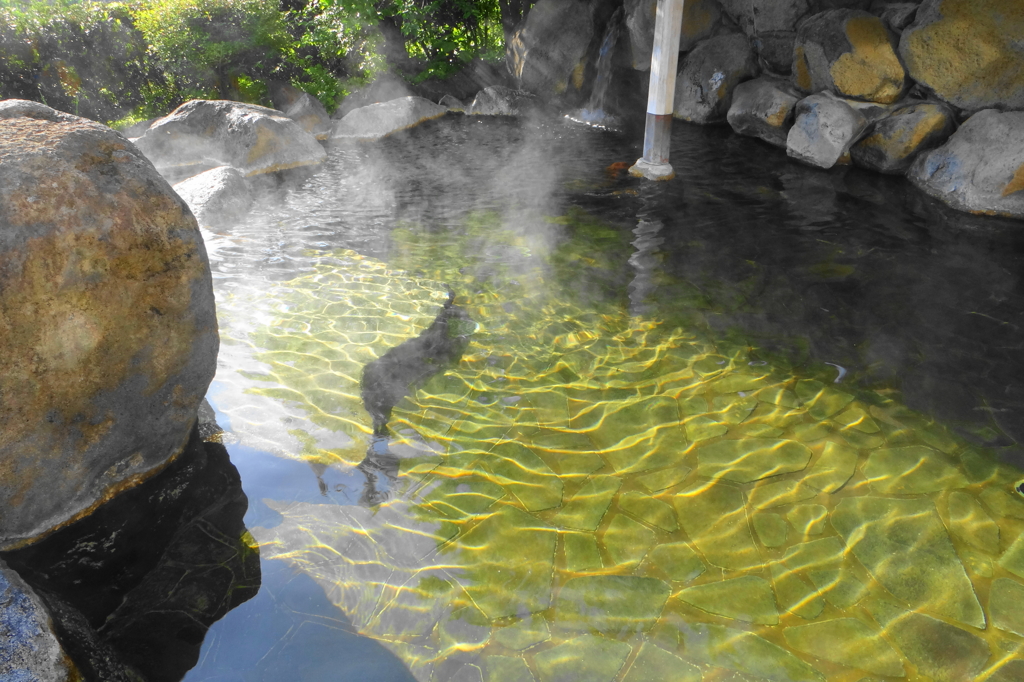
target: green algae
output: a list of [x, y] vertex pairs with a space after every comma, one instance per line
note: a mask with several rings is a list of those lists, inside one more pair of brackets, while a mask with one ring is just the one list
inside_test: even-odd
[[587, 634], [576, 638], [536, 654], [534, 658], [541, 682], [575, 682], [579, 680], [587, 680], [591, 682], [613, 682], [632, 649], [629, 644]]
[[884, 676], [901, 677], [906, 676], [899, 654], [881, 637], [881, 632], [854, 618], [840, 618], [812, 624], [788, 627], [783, 630], [784, 638], [793, 648], [816, 657]]
[[797, 532], [804, 535], [818, 535], [822, 533], [825, 527], [828, 511], [822, 504], [800, 504], [792, 507], [786, 514], [786, 519]]
[[951, 459], [933, 449], [923, 446], [906, 446], [906, 447], [878, 449], [871, 453], [863, 466], [864, 475], [869, 479], [871, 487], [877, 494], [909, 494], [934, 492], [968, 486], [969, 482]]
[[843, 487], [854, 474], [858, 458], [857, 451], [849, 447], [829, 441], [825, 446], [821, 455], [809, 469], [802, 483], [821, 492], [831, 493]]
[[696, 547], [710, 563], [725, 569], [744, 570], [760, 566], [763, 562], [754, 543], [748, 524], [745, 501], [741, 490], [726, 482], [696, 484], [676, 494], [673, 501], [680, 524]]
[[689, 587], [676, 594], [676, 598], [709, 613], [737, 620], [766, 625], [775, 625], [780, 621], [771, 584], [758, 576], [744, 576], [735, 578]]
[[494, 640], [512, 651], [524, 651], [551, 638], [547, 621], [541, 616], [535, 615], [527, 619], [522, 619], [511, 625], [498, 629], [494, 635]]
[[561, 479], [531, 450], [514, 441], [505, 441], [495, 446], [488, 461], [488, 466], [496, 476], [496, 480], [521, 501], [525, 509], [532, 511], [544, 510], [561, 505], [563, 484]]
[[555, 605], [555, 621], [561, 626], [571, 630], [597, 631], [603, 634], [621, 638], [630, 633], [647, 630], [654, 626], [660, 615], [670, 592], [669, 585], [663, 581], [647, 577], [625, 576], [583, 576], [569, 579], [560, 589]]
[[661, 682], [702, 682], [701, 670], [675, 655], [650, 642], [644, 642], [641, 646], [637, 655], [623, 678], [623, 682], [650, 682], [654, 680]]
[[679, 582], [690, 582], [705, 572], [706, 566], [697, 553], [686, 543], [679, 542], [659, 545], [650, 552], [647, 559], [651, 564], [666, 574], [671, 580]]
[[990, 596], [989, 605], [992, 622], [995, 627], [1024, 637], [1024, 586], [1017, 582], [1006, 578], [1000, 578], [993, 581]]
[[615, 514], [602, 536], [602, 541], [606, 551], [613, 564], [624, 567], [632, 567], [639, 563], [655, 543], [656, 535], [654, 531], [622, 514]]
[[818, 590], [790, 569], [779, 563], [773, 563], [769, 567], [778, 604], [783, 610], [793, 613], [806, 620], [812, 620], [818, 617], [823, 611], [825, 604], [824, 600], [818, 595]]
[[999, 552], [999, 528], [976, 499], [966, 493], [957, 491], [950, 494], [948, 501], [948, 508], [950, 523], [950, 531], [963, 541], [983, 551], [994, 554]]
[[752, 523], [755, 531], [761, 543], [770, 548], [784, 545], [788, 536], [788, 525], [784, 518], [776, 513], [755, 513], [752, 518]]
[[562, 534], [565, 559], [566, 563], [566, 570], [575, 573], [599, 569], [603, 566], [600, 550], [596, 538], [591, 534], [570, 532]]
[[791, 479], [792, 480], [775, 481], [758, 485], [749, 492], [749, 504], [756, 509], [766, 509], [792, 503], [799, 502], [815, 497], [819, 491], [808, 485], [803, 480]]
[[724, 440], [698, 448], [698, 474], [710, 478], [720, 478], [745, 483], [775, 475], [801, 470], [807, 465], [812, 453], [806, 446], [796, 441], [767, 438], [745, 438], [747, 439]]
[[684, 465], [680, 465], [675, 467], [645, 474], [637, 477], [637, 480], [643, 488], [652, 493], [659, 492], [677, 485], [687, 478], [691, 471], [690, 467]]
[[527, 664], [522, 658], [496, 655], [486, 657], [484, 664], [485, 674], [483, 679], [487, 682], [535, 682], [535, 679]]
[[668, 532], [672, 532], [678, 529], [678, 524], [673, 508], [668, 504], [660, 500], [636, 491], [630, 491], [620, 495], [618, 502], [619, 508], [647, 524]]
[[597, 529], [615, 494], [618, 490], [622, 482], [620, 478], [611, 476], [595, 476], [587, 481], [577, 494], [573, 496], [552, 519], [553, 523], [560, 526], [581, 530], [593, 531]]

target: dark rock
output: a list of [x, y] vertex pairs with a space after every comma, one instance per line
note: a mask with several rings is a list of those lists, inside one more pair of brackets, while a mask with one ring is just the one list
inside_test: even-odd
[[0, 259], [0, 310], [0, 343], [5, 353], [5, 369], [0, 378], [4, 406], [0, 419], [0, 550], [30, 542], [86, 513], [157, 472], [183, 451], [199, 404], [215, 372], [219, 343], [210, 269], [200, 234], [191, 212], [132, 143], [105, 126], [30, 102], [0, 102], [0, 225], [4, 226]]
[[901, 98], [909, 84], [902, 65], [896, 54], [896, 40], [894, 34], [874, 15], [858, 10], [831, 10], [810, 17], [800, 25], [794, 49], [792, 70], [794, 83], [805, 92], [814, 93], [826, 90], [843, 97], [891, 104]]
[[413, 127], [423, 122], [445, 115], [449, 110], [424, 98], [411, 96], [370, 105], [353, 110], [342, 119], [335, 123], [331, 136], [331, 140], [366, 141], [378, 140], [399, 131]]
[[778, 147], [786, 148], [788, 134], [795, 118], [796, 106], [801, 97], [794, 87], [786, 81], [763, 76], [740, 84], [734, 90], [733, 101], [726, 118], [734, 131], [740, 134], [757, 137]]
[[955, 107], [971, 112], [989, 108], [1008, 109], [1024, 109], [1024, 21], [1024, 4], [1017, 0], [924, 0], [919, 7], [914, 22], [904, 30], [899, 43], [899, 52], [912, 78]]
[[919, 153], [936, 147], [945, 142], [954, 131], [956, 126], [952, 111], [944, 105], [935, 103], [919, 103], [901, 108], [876, 123], [870, 134], [852, 147], [850, 151], [855, 164], [879, 172], [893, 174], [904, 174]]
[[776, 74], [785, 75], [791, 73], [796, 35], [795, 31], [770, 31], [760, 33], [753, 37], [751, 41], [763, 67]]
[[188, 205], [200, 226], [209, 227], [222, 227], [235, 223], [250, 210], [254, 198], [245, 178], [237, 169], [227, 166], [221, 166], [199, 174], [174, 185], [173, 189]]
[[578, 94], [583, 90], [587, 52], [595, 36], [596, 29], [590, 4], [582, 0], [539, 0], [531, 9], [522, 25], [516, 30], [506, 48], [506, 55], [509, 67], [518, 87], [548, 99], [571, 92]]
[[800, 19], [812, 11], [809, 0], [719, 0], [724, 10], [749, 37], [772, 31], [792, 31]]
[[479, 92], [467, 108], [465, 113], [472, 115], [489, 115], [518, 116], [526, 114], [538, 108], [539, 104], [536, 96], [528, 92], [501, 86], [491, 86]]
[[878, 16], [890, 28], [895, 31], [900, 32], [910, 24], [916, 16], [919, 2], [908, 2], [897, 0], [875, 0], [871, 6], [870, 11]]
[[674, 116], [690, 122], [705, 124], [725, 122], [732, 100], [733, 90], [739, 83], [758, 76], [757, 62], [748, 40], [743, 34], [729, 34], [711, 38], [701, 43], [687, 55], [678, 74], [675, 89]]
[[312, 134], [319, 140], [323, 140], [328, 137], [332, 124], [331, 119], [323, 105], [318, 99], [288, 83], [277, 81], [272, 81], [269, 86], [270, 97], [275, 107], [287, 116], [298, 123], [302, 129]]
[[80, 672], [64, 650], [53, 629], [52, 620], [43, 602], [18, 574], [0, 561], [0, 679], [15, 682], [32, 682], [38, 680], [46, 682], [75, 682], [80, 679]]
[[991, 109], [973, 114], [943, 146], [920, 155], [908, 171], [907, 177], [924, 192], [959, 210], [977, 213], [1024, 218], [1024, 112], [1002, 112]]
[[203, 442], [194, 428], [185, 452], [160, 474], [98, 508], [92, 515], [65, 527], [32, 546], [4, 553], [3, 558], [41, 595], [56, 618], [56, 629], [71, 657], [96, 680], [134, 679], [138, 674], [148, 682], [178, 680], [195, 664], [206, 629], [226, 612], [254, 595], [260, 584], [258, 552], [241, 521], [248, 505], [237, 473], [222, 445]]

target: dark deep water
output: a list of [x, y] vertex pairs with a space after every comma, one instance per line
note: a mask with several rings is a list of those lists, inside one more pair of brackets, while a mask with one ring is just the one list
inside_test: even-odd
[[[1024, 457], [1024, 361], [1023, 222], [956, 214], [902, 181], [847, 168], [824, 172], [791, 163], [783, 152], [727, 130], [674, 123], [672, 160], [677, 178], [656, 184], [631, 178], [622, 170], [639, 156], [640, 136], [598, 131], [560, 119], [520, 121], [448, 116], [372, 145], [331, 149], [327, 166], [304, 181], [268, 190], [254, 214], [221, 234], [207, 233], [223, 341], [218, 374], [209, 395], [250, 503], [245, 522], [261, 545], [262, 591], [211, 628], [189, 680], [384, 680], [649, 679], [670, 654], [705, 679], [858, 681], [869, 674], [923, 680], [933, 662], [915, 658], [896, 624], [924, 615], [971, 635], [971, 674], [1013, 675], [1024, 638], [988, 607], [990, 593], [1024, 608], [1015, 540], [1024, 526], [1013, 490]], [[432, 323], [448, 287], [478, 327], [464, 358], [397, 406], [389, 438], [375, 440], [359, 392], [360, 368]], [[927, 567], [939, 576], [926, 598], [897, 593], [890, 570], [855, 550], [849, 527], [888, 539], [899, 518], [921, 518], [921, 501], [949, 528], [948, 556]], [[840, 599], [789, 561], [812, 542], [841, 546], [834, 569], [863, 586], [857, 599]], [[846, 447], [857, 465], [838, 487], [792, 496], [823, 458]], [[841, 641], [867, 641], [856, 665], [799, 627], [832, 622]], [[366, 509], [367, 466], [375, 447], [398, 463], [373, 483], [391, 502]], [[957, 533], [959, 508], [976, 509], [1000, 539], [982, 546]], [[566, 520], [573, 498], [603, 500], [602, 484], [617, 501], [592, 524]], [[781, 567], [796, 574], [817, 616], [786, 605]], [[689, 590], [730, 580], [742, 605], [709, 601]], [[709, 643], [716, 635], [755, 641], [736, 664]], [[684, 559], [663, 557], [685, 543], [702, 568], [697, 578], [672, 573]], [[770, 579], [775, 591], [770, 616], [748, 615]], [[780, 469], [784, 441], [812, 457]], [[625, 606], [599, 599], [621, 575]], [[781, 519], [783, 542], [772, 544], [761, 518]], [[740, 500], [738, 507], [701, 508], [708, 495]], [[757, 502], [778, 483], [788, 491], [775, 506]], [[894, 504], [880, 518], [861, 503], [879, 498]], [[977, 592], [977, 606], [952, 605], [965, 588]], [[736, 554], [717, 558], [705, 548], [717, 539]], [[732, 512], [741, 518], [716, 532], [712, 520]], [[500, 578], [504, 566], [527, 582], [512, 587]], [[569, 606], [576, 598], [593, 610], [589, 621]], [[597, 662], [584, 675], [573, 650]], [[913, 532], [930, 538], [934, 528], [922, 520]], [[898, 618], [876, 605], [895, 600]]]

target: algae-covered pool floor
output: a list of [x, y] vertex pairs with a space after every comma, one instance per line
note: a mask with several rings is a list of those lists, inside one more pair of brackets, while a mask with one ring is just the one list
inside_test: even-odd
[[1018, 681], [1024, 669], [1024, 500], [1014, 489], [1022, 474], [884, 394], [796, 375], [747, 347], [720, 342], [648, 319], [607, 311], [601, 314], [528, 291], [513, 305], [488, 291], [456, 299], [480, 326], [460, 365], [434, 378], [396, 408], [386, 449], [399, 458], [399, 473], [386, 503], [366, 508], [341, 480], [364, 458], [372, 428], [358, 398], [361, 365], [427, 326], [447, 295], [443, 286], [349, 252], [318, 256], [311, 274], [273, 286], [265, 295], [274, 314], [263, 327], [224, 341], [227, 354], [246, 351], [260, 368], [223, 378], [221, 403], [237, 380], [230, 406], [221, 407], [239, 436], [310, 462], [327, 489], [319, 502], [264, 499], [281, 517], [274, 526], [251, 528], [264, 560], [280, 560], [311, 576], [361, 633], [383, 642], [421, 680], [687, 680], [857, 681], [867, 678]]

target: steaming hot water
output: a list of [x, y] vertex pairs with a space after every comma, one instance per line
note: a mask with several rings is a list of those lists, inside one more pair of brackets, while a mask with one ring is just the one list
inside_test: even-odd
[[[249, 498], [248, 528], [261, 549], [262, 591], [212, 627], [190, 680], [566, 680], [805, 681], [1024, 679], [1024, 500], [1019, 493], [1022, 312], [1020, 224], [953, 214], [918, 196], [907, 184], [851, 170], [825, 173], [794, 165], [781, 152], [719, 130], [676, 125], [671, 183], [641, 183], [621, 171], [639, 155], [639, 136], [620, 136], [564, 121], [444, 118], [371, 146], [332, 149], [326, 167], [301, 183], [274, 191], [240, 225], [207, 237], [222, 335], [219, 371], [209, 396]], [[363, 367], [430, 327], [448, 298], [449, 286], [467, 319], [465, 350], [454, 366], [438, 366], [392, 408], [387, 434], [376, 436], [360, 392]]]

